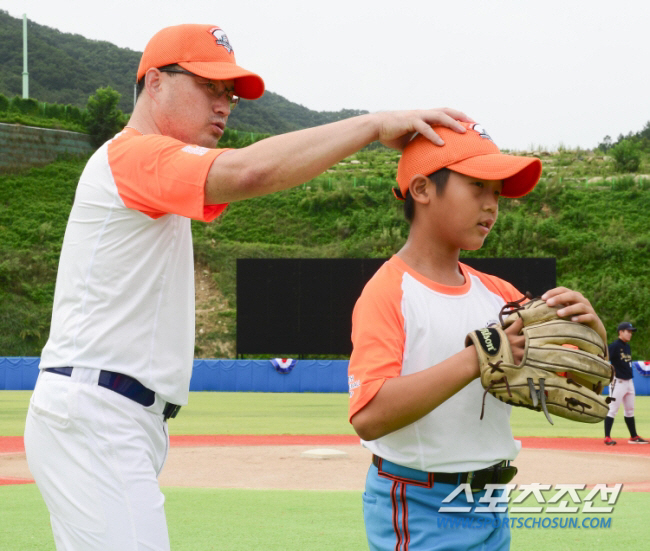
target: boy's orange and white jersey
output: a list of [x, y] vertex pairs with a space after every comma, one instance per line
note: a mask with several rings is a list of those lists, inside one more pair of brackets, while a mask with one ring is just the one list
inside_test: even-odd
[[[459, 266], [465, 278], [464, 285], [456, 287], [445, 286], [432, 281], [415, 272], [398, 257], [394, 256], [383, 265], [366, 285], [354, 309], [352, 333], [353, 349], [349, 366], [350, 418], [374, 397], [386, 379], [414, 373], [434, 366], [462, 350], [469, 332], [498, 322], [499, 311], [506, 302], [520, 299], [522, 295], [510, 284], [496, 277], [481, 273], [463, 264]], [[521, 445], [513, 439], [509, 421], [511, 407], [488, 395], [485, 399], [485, 416], [480, 420], [484, 389], [477, 378], [427, 415], [413, 423], [376, 440], [363, 442], [364, 446], [380, 457], [401, 465], [424, 471], [453, 472], [473, 471], [490, 466], [504, 459], [514, 459]]]
[[64, 366], [104, 369], [129, 375], [160, 395], [164, 400], [181, 405], [186, 404], [194, 353], [194, 273], [190, 218], [211, 222], [227, 205], [204, 206], [204, 188], [207, 174], [215, 158], [224, 151], [193, 146], [161, 135], [142, 135], [134, 129], [127, 128], [103, 146], [91, 157], [80, 178], [63, 243], [55, 292], [50, 337], [42, 353], [40, 368]]

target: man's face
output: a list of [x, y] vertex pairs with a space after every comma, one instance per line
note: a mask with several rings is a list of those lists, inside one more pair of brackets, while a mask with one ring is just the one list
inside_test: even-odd
[[629, 330], [630, 329], [627, 329], [619, 331], [619, 337], [622, 341], [626, 342], [630, 341], [633, 335], [633, 331]]
[[230, 100], [234, 86], [234, 80], [213, 81], [196, 76], [179, 73], [171, 74], [162, 72], [160, 76], [160, 91], [156, 95], [156, 123], [161, 133], [187, 143], [212, 148], [216, 146], [225, 129], [227, 120], [230, 113]]

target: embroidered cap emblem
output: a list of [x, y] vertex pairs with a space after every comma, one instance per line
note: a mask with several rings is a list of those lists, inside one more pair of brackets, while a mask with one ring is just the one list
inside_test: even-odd
[[482, 125], [481, 125], [477, 123], [473, 124], [471, 128], [478, 133], [481, 138], [487, 139], [491, 141], [493, 141], [492, 139]]
[[215, 27], [209, 31], [214, 37], [217, 44], [222, 46], [229, 52], [227, 53], [232, 53], [233, 49], [229, 42], [228, 38], [224, 31], [217, 27]]

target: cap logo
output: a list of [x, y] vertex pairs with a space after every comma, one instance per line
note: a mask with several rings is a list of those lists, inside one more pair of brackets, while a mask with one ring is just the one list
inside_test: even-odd
[[487, 139], [493, 142], [492, 138], [489, 135], [485, 129], [480, 124], [476, 123], [471, 126], [472, 129], [478, 133], [481, 138]]
[[228, 38], [224, 31], [217, 27], [215, 27], [211, 29], [210, 28], [209, 33], [213, 35], [216, 41], [217, 45], [223, 46], [228, 52], [228, 53], [232, 53], [233, 49], [229, 42]]

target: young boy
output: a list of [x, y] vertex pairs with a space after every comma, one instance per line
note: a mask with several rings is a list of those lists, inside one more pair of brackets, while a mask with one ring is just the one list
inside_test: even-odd
[[[531, 191], [541, 176], [540, 160], [502, 154], [479, 124], [465, 123], [467, 131], [462, 135], [436, 128], [445, 144], [438, 147], [417, 135], [404, 150], [398, 166], [396, 196], [405, 200], [405, 215], [410, 224], [409, 238], [401, 250], [383, 265], [365, 287], [354, 309], [352, 334], [353, 348], [349, 366], [350, 402], [349, 418], [364, 446], [374, 453], [362, 501], [369, 549], [390, 551], [509, 549], [510, 536], [506, 511], [477, 512], [474, 508], [491, 506], [481, 502], [487, 483], [508, 483], [516, 470], [508, 466], [520, 450], [520, 443], [514, 440], [509, 425], [510, 407], [490, 395], [485, 396], [485, 413], [480, 421], [484, 390], [481, 385], [476, 350], [464, 344], [468, 332], [496, 323], [503, 304], [523, 297], [511, 284], [458, 263], [460, 250], [479, 250], [497, 219], [499, 197], [520, 197]], [[561, 306], [558, 314], [591, 326], [606, 340], [605, 329], [588, 301], [580, 293], [557, 287], [542, 296], [552, 306]], [[520, 321], [506, 330], [516, 363], [522, 360], [524, 343]], [[442, 501], [458, 489], [457, 496], [447, 503]], [[439, 511], [441, 507], [457, 508], [456, 512]], [[491, 509], [506, 509], [503, 502]]]
[[648, 444], [648, 441], [640, 437], [636, 431], [634, 413], [635, 391], [631, 361], [631, 348], [629, 343], [633, 335], [638, 330], [629, 322], [621, 322], [617, 327], [618, 339], [611, 343], [608, 348], [610, 361], [615, 371], [615, 377], [610, 386], [610, 396], [614, 399], [610, 404], [609, 411], [604, 423], [605, 431], [605, 437], [604, 444], [609, 445], [615, 445], [616, 441], [611, 438], [611, 430], [619, 408], [623, 403], [624, 411], [624, 419], [630, 434], [629, 444]]

